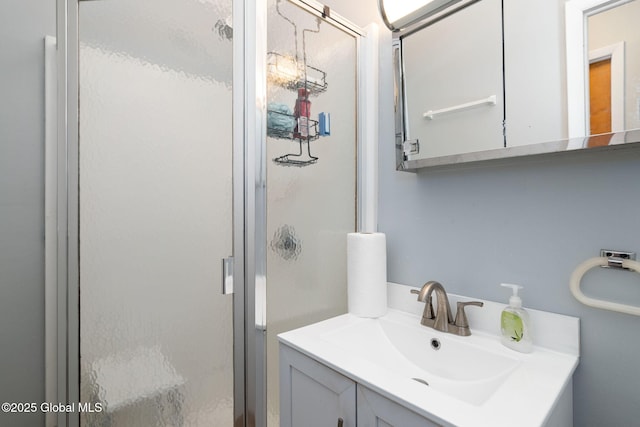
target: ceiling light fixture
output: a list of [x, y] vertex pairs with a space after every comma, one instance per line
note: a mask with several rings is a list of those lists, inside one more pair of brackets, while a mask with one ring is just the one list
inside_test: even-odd
[[461, 0], [378, 0], [379, 9], [383, 20], [388, 28], [394, 31], [399, 31], [432, 15], [443, 10]]

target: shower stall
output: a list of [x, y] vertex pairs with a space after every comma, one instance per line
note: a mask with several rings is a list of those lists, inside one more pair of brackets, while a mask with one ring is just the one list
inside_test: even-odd
[[235, 0], [58, 0], [58, 142], [58, 169], [67, 173], [58, 178], [58, 237], [58, 258], [56, 402], [80, 402], [82, 409], [48, 418], [48, 426], [278, 426], [278, 333], [346, 312], [346, 233], [376, 227], [365, 181], [374, 184], [375, 157], [362, 140], [375, 141], [372, 103], [377, 84], [361, 70], [377, 52], [375, 28], [365, 31], [314, 0], [270, 0], [262, 2]]

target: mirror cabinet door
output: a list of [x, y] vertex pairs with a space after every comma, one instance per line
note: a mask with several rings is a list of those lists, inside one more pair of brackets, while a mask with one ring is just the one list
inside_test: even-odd
[[448, 156], [477, 151], [504, 148], [503, 126], [504, 118], [502, 33], [502, 0], [482, 0], [420, 30], [402, 38], [402, 53], [404, 61], [404, 90], [406, 114], [405, 140], [419, 140], [420, 152], [409, 156], [409, 160]]

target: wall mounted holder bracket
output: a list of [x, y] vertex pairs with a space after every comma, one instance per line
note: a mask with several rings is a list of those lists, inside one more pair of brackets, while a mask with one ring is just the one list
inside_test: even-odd
[[601, 267], [606, 268], [616, 268], [629, 270], [629, 268], [623, 266], [622, 264], [624, 260], [636, 260], [636, 253], [634, 252], [621, 251], [617, 250], [601, 249], [600, 253], [600, 257], [604, 257], [608, 259], [608, 264]]

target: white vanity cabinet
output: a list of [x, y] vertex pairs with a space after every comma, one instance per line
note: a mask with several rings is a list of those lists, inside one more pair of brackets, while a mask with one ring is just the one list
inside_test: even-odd
[[280, 427], [287, 427], [410, 427], [430, 427], [439, 425], [365, 387], [311, 358], [281, 343], [280, 348]]

